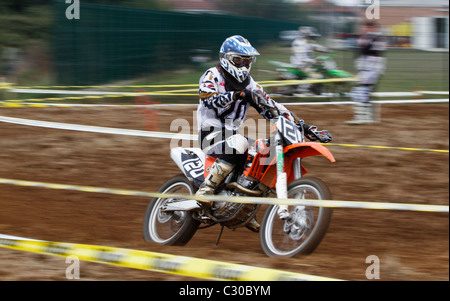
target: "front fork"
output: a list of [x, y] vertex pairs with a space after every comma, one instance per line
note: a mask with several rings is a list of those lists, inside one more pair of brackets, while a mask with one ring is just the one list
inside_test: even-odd
[[[275, 138], [277, 143], [276, 145], [277, 167], [277, 179], [276, 186], [277, 198], [282, 199], [288, 199], [287, 182], [287, 175], [285, 171], [284, 160], [284, 154], [283, 147], [281, 143], [279, 134], [277, 134]], [[301, 167], [301, 158], [296, 158], [292, 166], [295, 180], [302, 178]], [[290, 215], [288, 209], [288, 205], [279, 205], [277, 213], [280, 218], [284, 220], [284, 219], [288, 219]], [[300, 209], [304, 209], [303, 205]]]

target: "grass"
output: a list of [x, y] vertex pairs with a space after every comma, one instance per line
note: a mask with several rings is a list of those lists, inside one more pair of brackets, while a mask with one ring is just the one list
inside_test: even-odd
[[[384, 92], [398, 92], [418, 90], [425, 90], [448, 91], [449, 87], [448, 69], [449, 57], [448, 52], [428, 52], [409, 49], [391, 50], [386, 52], [387, 62], [387, 69], [376, 90]], [[189, 66], [184, 66], [177, 70], [169, 70], [164, 72], [114, 84], [123, 85], [192, 84], [198, 83], [200, 77], [207, 68], [214, 66], [218, 59], [214, 58], [209, 62], [195, 67]], [[289, 48], [274, 45], [270, 45], [258, 50], [262, 53], [252, 68], [252, 75], [256, 81], [275, 80], [278, 75], [269, 61], [274, 60], [289, 62]], [[350, 50], [334, 52], [335, 60], [339, 68], [355, 74], [353, 65], [354, 53]], [[191, 96], [176, 97], [172, 96], [151, 96], [150, 100], [162, 102], [197, 102], [199, 97]], [[131, 97], [125, 98], [104, 99], [100, 100], [90, 99], [76, 102], [85, 103], [128, 103], [135, 100]], [[24, 99], [46, 97], [58, 97], [57, 95], [29, 94], [18, 94], [14, 95], [5, 95], [5, 99]], [[110, 91], [133, 91], [139, 90], [156, 91], [153, 89], [122, 88], [124, 89], [111, 88]], [[193, 89], [187, 86], [178, 89]], [[163, 90], [161, 87], [156, 90]]]
[[[377, 90], [385, 92], [396, 92], [411, 91], [419, 89], [442, 91], [449, 91], [449, 81], [448, 72], [449, 56], [448, 52], [430, 52], [407, 49], [401, 49], [399, 50], [389, 50], [386, 52], [387, 62], [387, 69], [380, 82]], [[252, 76], [258, 81], [273, 80], [277, 78], [274, 68], [268, 61], [275, 60], [289, 62], [289, 48], [281, 47], [276, 45], [272, 45], [260, 50], [261, 54], [257, 61], [254, 65], [252, 71]], [[151, 84], [173, 84], [198, 83], [199, 78], [206, 69], [214, 65], [214, 61], [198, 69], [185, 69], [177, 71], [166, 72], [155, 76], [150, 76], [139, 81], [140, 83]], [[356, 74], [353, 66], [354, 54], [351, 50], [334, 52], [336, 62], [339, 68], [347, 71]]]

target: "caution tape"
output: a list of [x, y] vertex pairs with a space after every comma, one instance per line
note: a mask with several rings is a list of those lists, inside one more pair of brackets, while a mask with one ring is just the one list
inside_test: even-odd
[[36, 102], [53, 101], [76, 100], [94, 99], [113, 98], [144, 96], [198, 96], [198, 93], [186, 93], [191, 92], [198, 91], [198, 89], [188, 89], [186, 90], [165, 91], [147, 92], [141, 92], [113, 94], [110, 92], [105, 92], [104, 94], [98, 95], [73, 96], [61, 97], [36, 98], [26, 99], [19, 99], [5, 100], [5, 102], [15, 103], [16, 102]]
[[[150, 96], [198, 96], [198, 88], [196, 89], [191, 89], [171, 90], [148, 92], [135, 92], [131, 93], [117, 92], [108, 92], [86, 91], [81, 92], [69, 91], [70, 94], [75, 94], [79, 93], [86, 94], [102, 94], [100, 95], [71, 96], [65, 97], [35, 98], [27, 99], [21, 99], [5, 100], [8, 102], [32, 102], [55, 101], [73, 100], [94, 99], [108, 98], [131, 97], [147, 95]], [[304, 84], [321, 83], [330, 83], [352, 81], [357, 80], [354, 78], [334, 78], [332, 79], [293, 80], [271, 81], [264, 81], [260, 82], [261, 86], [266, 87]], [[11, 92], [45, 93], [50, 91], [39, 91], [36, 89], [57, 88], [81, 88], [84, 86], [42, 86], [25, 87], [21, 86], [15, 87], [6, 85], [2, 88], [7, 89]], [[150, 88], [189, 87], [198, 87], [198, 84], [185, 84], [183, 85], [143, 85], [121, 86], [85, 86], [84, 88]], [[63, 90], [59, 93], [65, 93]], [[49, 92], [53, 93], [56, 91], [51, 91]], [[189, 92], [197, 92], [195, 93], [187, 93]]]
[[[131, 107], [135, 108], [140, 107], [154, 108], [171, 107], [187, 107], [198, 106], [198, 103], [170, 103], [148, 104], [143, 105], [137, 104], [102, 104], [66, 103], [48, 103], [26, 102], [24, 101], [19, 102], [0, 101], [0, 107], [34, 107], [38, 108], [47, 107], [66, 107], [64, 108], [76, 107]], [[442, 103], [448, 103], [450, 99], [416, 99], [412, 100], [406, 99], [408, 100], [383, 100], [373, 101], [374, 104], [418, 104], [435, 103], [433, 104]], [[339, 105], [352, 105], [355, 103], [351, 101], [331, 101], [319, 102], [315, 101], [313, 102], [297, 102], [279, 103], [285, 106], [294, 106]]]
[[11, 83], [0, 83], [0, 89], [79, 89], [88, 89], [111, 88], [170, 88], [193, 87], [198, 87], [198, 84], [175, 84], [153, 85], [69, 85], [63, 86], [65, 85], [60, 85], [38, 86], [40, 85], [32, 86], [17, 86]]
[[[197, 141], [199, 136], [194, 135], [179, 133], [162, 132], [152, 131], [133, 130], [116, 128], [83, 125], [43, 121], [11, 117], [4, 116], [0, 116], [0, 122], [4, 122], [23, 125], [68, 130], [89, 132], [135, 136], [153, 138], [160, 138], [173, 139]], [[428, 149], [404, 147], [376, 146], [351, 144], [335, 144], [331, 143], [323, 144], [329, 146], [354, 147], [381, 149], [401, 150], [408, 151], [444, 153], [449, 153], [449, 150]]]
[[322, 142], [323, 145], [332, 146], [350, 147], [357, 148], [363, 148], [378, 149], [399, 150], [409, 151], [426, 152], [447, 153], [449, 153], [449, 150], [429, 149], [416, 148], [402, 147], [379, 146], [364, 145], [352, 144], [339, 144], [331, 143], [323, 144]]
[[303, 274], [258, 267], [223, 262], [211, 260], [153, 252], [121, 248], [93, 245], [56, 242], [0, 239], [0, 247], [22, 251], [63, 257], [72, 256], [77, 256], [79, 260], [149, 271], [153, 271], [205, 279], [218, 280], [241, 281], [340, 281], [337, 279]]
[[329, 79], [316, 79], [298, 80], [294, 80], [272, 81], [263, 81], [259, 82], [260, 85], [264, 87], [283, 86], [295, 85], [306, 84], [327, 83], [348, 82], [352, 82], [357, 81], [357, 78], [331, 78]]
[[98, 104], [92, 103], [88, 104], [84, 103], [46, 103], [24, 102], [12, 102], [12, 103], [5, 101], [0, 101], [0, 107], [34, 107], [38, 108], [53, 107], [62, 107], [66, 108], [85, 107], [104, 107], [127, 108], [141, 108], [156, 109], [164, 107], [187, 107], [198, 106], [198, 104], [184, 104], [180, 103], [180, 104], [175, 103], [153, 104], [104, 104], [96, 103]]
[[[0, 83], [0, 89], [78, 89], [76, 88], [83, 89], [116, 88], [133, 88], [137, 89], [142, 88], [171, 88], [194, 87], [198, 87], [198, 84], [175, 84], [153, 85], [84, 85], [65, 85], [33, 86], [16, 86], [10, 83]], [[259, 84], [264, 85], [289, 85], [307, 83], [324, 83], [331, 82], [329, 83], [338, 82], [357, 81], [357, 78], [333, 78], [331, 79], [321, 79], [299, 80], [280, 80], [260, 81]]]
[[75, 107], [79, 108], [84, 107], [84, 108], [93, 107], [104, 107], [127, 108], [143, 108], [156, 109], [156, 106], [152, 104], [145, 105], [131, 104], [97, 104], [91, 103], [93, 104], [75, 103], [46, 103], [24, 102], [12, 102], [12, 103], [5, 101], [0, 101], [0, 107], [17, 108], [21, 107], [42, 108], [56, 107], [67, 108], [75, 108]]
[[389, 203], [387, 202], [362, 202], [350, 201], [328, 200], [300, 199], [288, 199], [257, 197], [233, 197], [216, 195], [205, 197], [183, 194], [164, 194], [156, 192], [149, 192], [88, 186], [71, 185], [40, 182], [0, 178], [0, 184], [8, 184], [20, 186], [35, 187], [97, 193], [102, 193], [118, 195], [160, 198], [176, 198], [200, 200], [221, 201], [239, 203], [255, 204], [274, 205], [297, 205], [319, 207], [342, 208], [368, 209], [418, 211], [427, 212], [449, 212], [449, 206], [438, 205], [420, 204]]

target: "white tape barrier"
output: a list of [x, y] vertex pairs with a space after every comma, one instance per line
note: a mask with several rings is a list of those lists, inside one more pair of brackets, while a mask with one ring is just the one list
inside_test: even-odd
[[8, 235], [4, 234], [0, 234], [0, 239], [17, 240], [34, 241], [43, 241], [41, 240], [34, 239], [28, 238], [27, 238], [16, 236]]
[[[377, 104], [411, 104], [432, 103], [448, 103], [450, 99], [410, 99], [412, 100], [407, 99], [405, 100], [383, 100], [373, 101], [370, 103]], [[352, 101], [334, 101], [332, 102], [312, 102], [290, 103], [281, 103], [286, 106], [317, 105], [353, 105], [356, 103]]]
[[[149, 131], [135, 130], [115, 128], [83, 125], [42, 121], [19, 118], [0, 116], [0, 122], [12, 123], [15, 124], [57, 129], [88, 132], [134, 136], [153, 138], [157, 138], [181, 140], [187, 140], [198, 141], [198, 135], [165, 132]], [[383, 149], [392, 149], [410, 151], [439, 152], [437, 153], [448, 153], [448, 150], [424, 149], [420, 148], [402, 147], [376, 146], [351, 144], [342, 144], [328, 143], [327, 145], [331, 146], [354, 147], [366, 148]]]
[[115, 128], [81, 125], [77, 124], [61, 123], [45, 121], [32, 120], [28, 119], [0, 116], [0, 122], [3, 122], [16, 124], [23, 125], [40, 127], [58, 129], [77, 131], [111, 134], [145, 137], [154, 138], [176, 139], [185, 140], [197, 140], [197, 136], [185, 134], [177, 133], [171, 133], [151, 131], [135, 130]]
[[201, 200], [221, 201], [239, 203], [270, 205], [278, 204], [287, 205], [296, 205], [338, 208], [350, 208], [369, 209], [418, 211], [429, 212], [449, 212], [449, 206], [424, 204], [387, 203], [379, 202], [360, 202], [350, 201], [328, 200], [292, 199], [285, 199], [262, 197], [233, 197], [216, 195], [205, 198], [193, 195], [179, 194], [164, 194], [157, 192], [152, 192], [138, 191], [100, 187], [60, 184], [0, 178], [0, 184], [7, 184], [28, 187], [34, 187], [77, 191], [93, 193], [104, 193], [108, 194], [158, 198], [179, 198]]

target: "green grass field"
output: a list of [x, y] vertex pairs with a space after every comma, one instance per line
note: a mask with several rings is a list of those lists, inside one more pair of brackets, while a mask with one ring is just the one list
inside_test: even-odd
[[[419, 90], [449, 91], [449, 79], [448, 74], [449, 52], [428, 52], [409, 49], [400, 49], [386, 51], [387, 61], [387, 69], [376, 89], [379, 92], [399, 92]], [[210, 62], [194, 67], [187, 65], [175, 70], [168, 70], [162, 73], [145, 76], [138, 79], [125, 81], [111, 84], [116, 85], [141, 85], [186, 84], [197, 84], [200, 77], [206, 69], [215, 65], [218, 60], [218, 53], [217, 57], [213, 57]], [[256, 81], [275, 80], [279, 76], [274, 66], [267, 62], [273, 60], [289, 62], [289, 48], [273, 45], [259, 49], [261, 54], [252, 68], [252, 75]], [[354, 54], [350, 49], [345, 51], [335, 51], [333, 55], [339, 68], [355, 74], [353, 66]], [[152, 96], [151, 100], [163, 102], [197, 102], [198, 98], [194, 96]], [[7, 99], [22, 99], [52, 97], [58, 97], [57, 95], [7, 93], [0, 98]], [[86, 99], [76, 102], [85, 103], [129, 103], [132, 98], [128, 97], [109, 99]], [[148, 91], [165, 90], [161, 88], [156, 89], [116, 88], [110, 88], [109, 91], [129, 91], [144, 90]], [[43, 84], [39, 82], [31, 82], [22, 85], [30, 86]], [[188, 87], [172, 88], [173, 89], [197, 89]], [[58, 100], [49, 102], [62, 102]], [[51, 86], [51, 83], [45, 84]]]
[[[449, 78], [448, 74], [449, 52], [429, 52], [407, 49], [396, 49], [386, 51], [387, 63], [387, 68], [377, 88], [377, 91], [390, 92], [400, 92], [418, 90], [449, 91]], [[252, 66], [252, 74], [256, 81], [273, 80], [277, 78], [274, 67], [267, 62], [273, 60], [289, 62], [289, 48], [277, 46], [269, 46], [262, 49], [256, 63]], [[209, 66], [213, 66], [217, 62], [213, 59], [211, 62], [196, 69], [184, 69], [167, 72], [163, 74], [142, 79], [138, 82], [149, 84], [174, 84], [197, 83], [201, 75]], [[353, 66], [354, 54], [352, 50], [334, 52], [336, 62], [339, 68], [355, 74], [355, 71]]]

